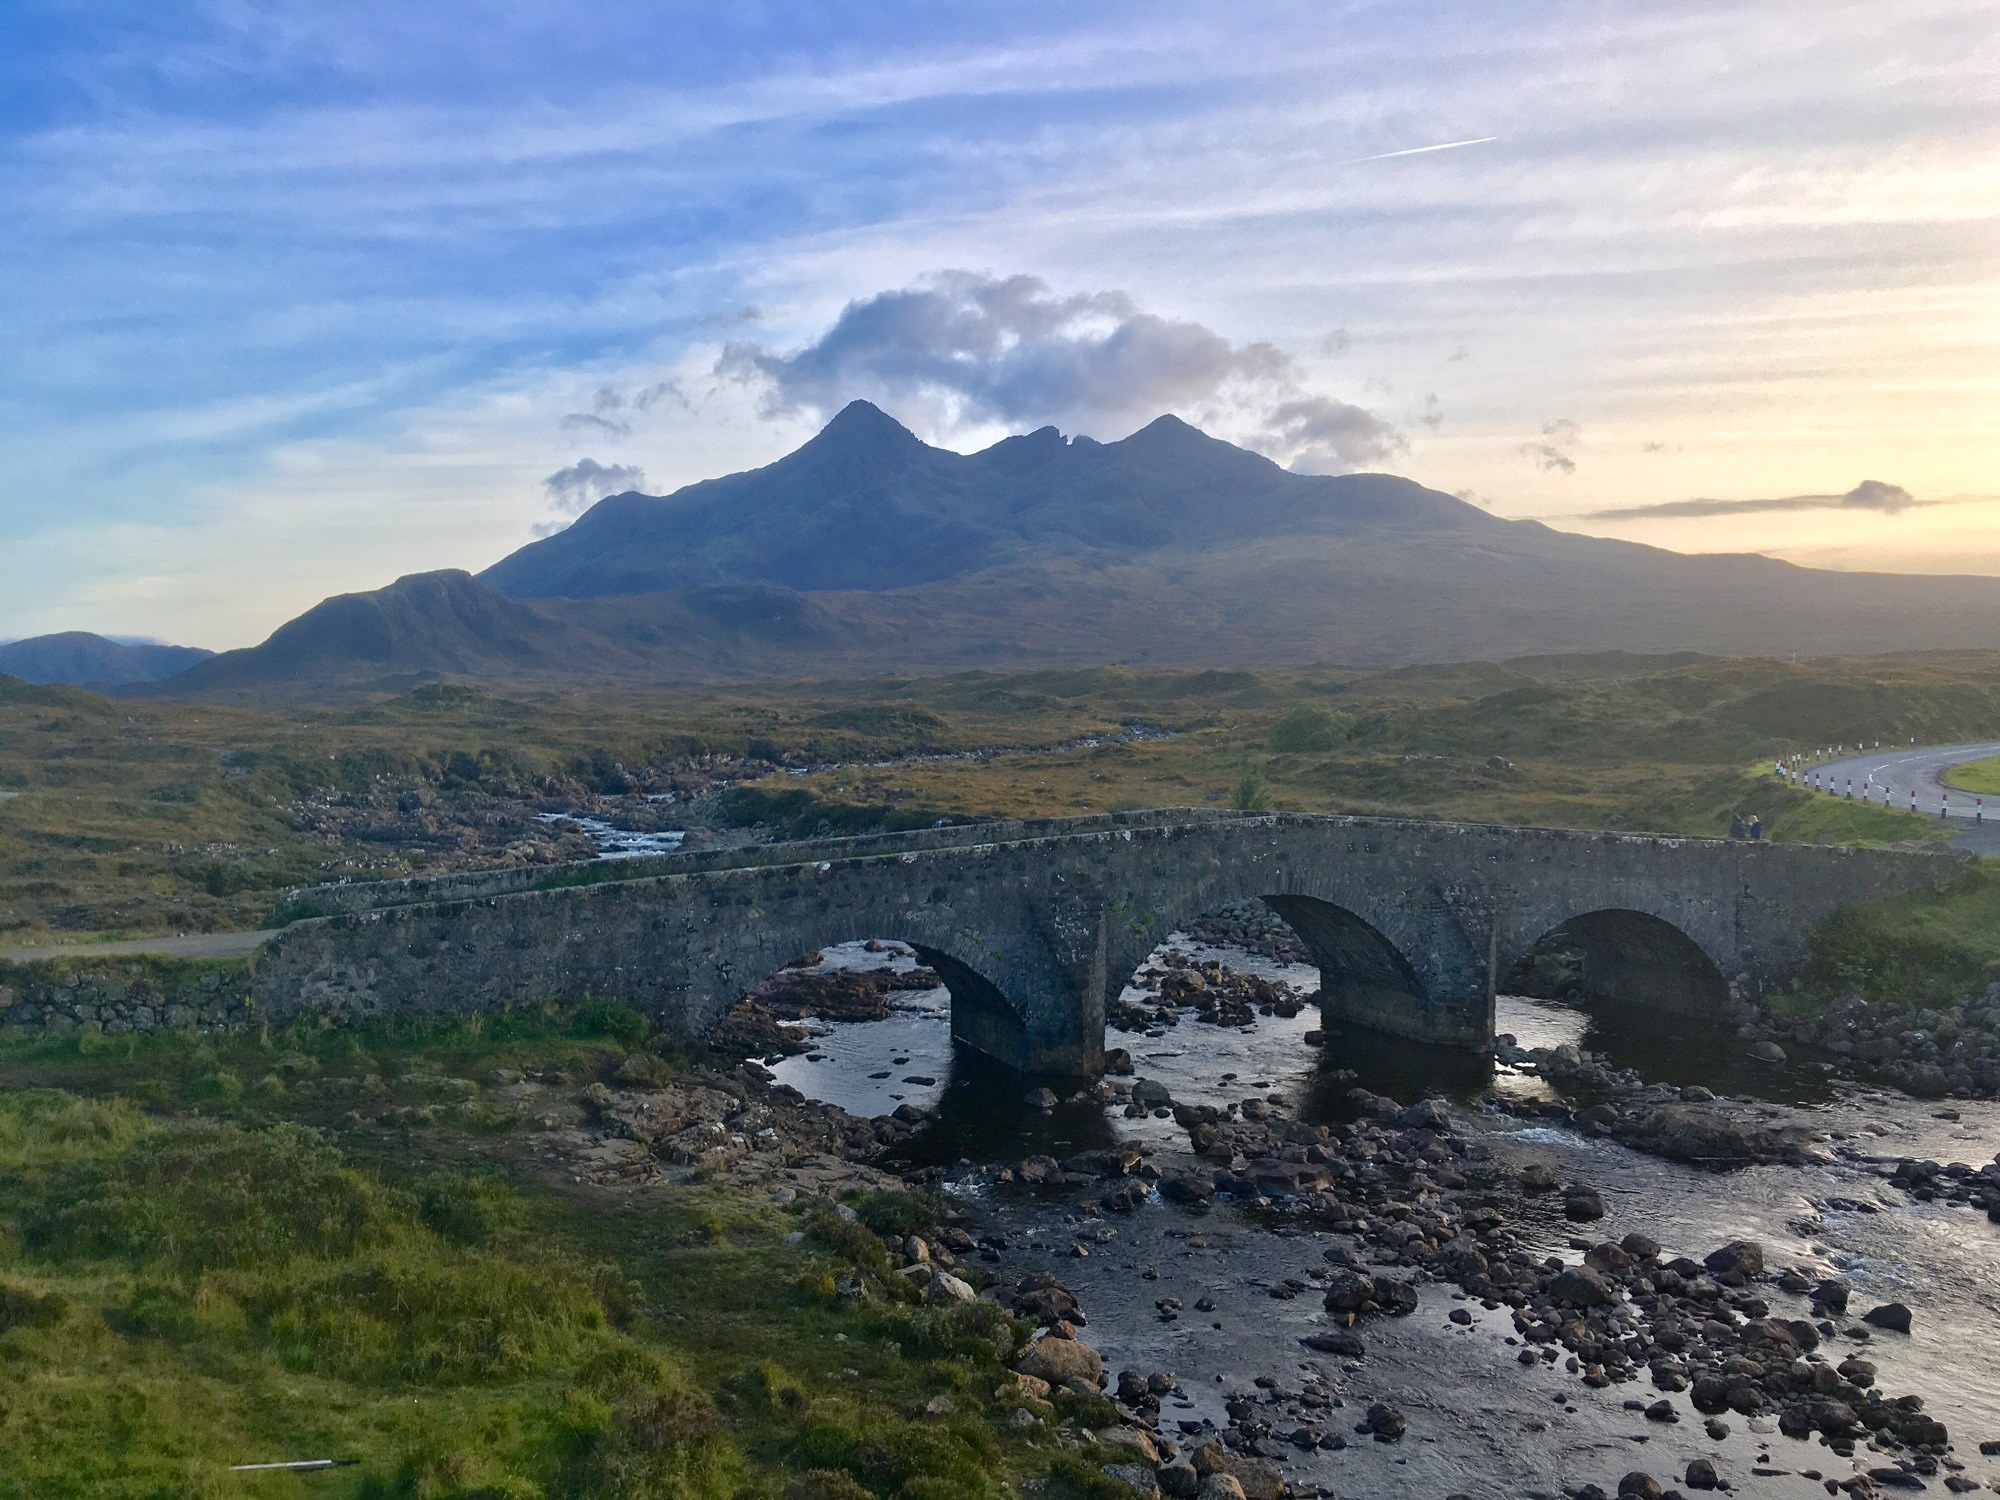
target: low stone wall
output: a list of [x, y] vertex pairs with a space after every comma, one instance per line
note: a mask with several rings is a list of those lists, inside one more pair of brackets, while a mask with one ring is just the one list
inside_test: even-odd
[[256, 1011], [250, 1000], [252, 965], [249, 960], [180, 960], [155, 958], [97, 959], [78, 957], [23, 963], [0, 962], [0, 1030], [16, 1036], [61, 1035], [92, 1026], [111, 1035], [174, 1029], [217, 1031], [240, 1029], [250, 1024]]

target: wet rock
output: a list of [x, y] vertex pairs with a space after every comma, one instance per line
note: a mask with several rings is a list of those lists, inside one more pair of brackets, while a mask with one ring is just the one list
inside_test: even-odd
[[1396, 1122], [1407, 1129], [1431, 1130], [1440, 1133], [1449, 1133], [1451, 1126], [1450, 1114], [1443, 1100], [1427, 1098], [1403, 1111]]
[[1181, 1171], [1168, 1174], [1159, 1181], [1158, 1188], [1162, 1198], [1172, 1202], [1185, 1203], [1205, 1203], [1213, 1198], [1217, 1190], [1215, 1179], [1208, 1173], [1197, 1171]]
[[1906, 1334], [1910, 1332], [1913, 1314], [1907, 1305], [1894, 1301], [1879, 1306], [1862, 1315], [1862, 1321], [1872, 1326], [1887, 1330]]
[[1028, 1090], [1023, 1101], [1027, 1107], [1045, 1112], [1052, 1111], [1059, 1101], [1053, 1090], [1045, 1087]]
[[1585, 1309], [1610, 1305], [1618, 1299], [1617, 1291], [1603, 1273], [1589, 1266], [1567, 1267], [1549, 1283], [1548, 1294], [1557, 1302], [1566, 1306]]
[[1705, 1256], [1703, 1264], [1713, 1274], [1720, 1276], [1734, 1274], [1749, 1277], [1761, 1275], [1764, 1269], [1764, 1256], [1761, 1244], [1752, 1241], [1738, 1240], [1725, 1245]]
[[1684, 1483], [1689, 1490], [1710, 1491], [1720, 1488], [1720, 1478], [1713, 1462], [1704, 1457], [1691, 1460], [1684, 1474]]
[[1347, 1358], [1361, 1358], [1366, 1356], [1366, 1344], [1362, 1336], [1350, 1329], [1336, 1328], [1304, 1337], [1299, 1341], [1306, 1347], [1316, 1352]]
[[1594, 1190], [1573, 1188], [1566, 1193], [1564, 1205], [1565, 1216], [1573, 1222], [1590, 1222], [1603, 1218], [1607, 1210], [1602, 1196]]
[[1782, 1067], [1788, 1062], [1787, 1054], [1779, 1044], [1767, 1039], [1752, 1042], [1745, 1050], [1745, 1054], [1754, 1060], [1773, 1066]]
[[1539, 1163], [1531, 1163], [1521, 1168], [1518, 1179], [1521, 1187], [1526, 1191], [1533, 1193], [1547, 1192], [1557, 1187], [1557, 1179], [1554, 1172], [1549, 1166]]
[[1139, 1079], [1132, 1085], [1131, 1094], [1133, 1102], [1149, 1109], [1170, 1106], [1172, 1101], [1170, 1092], [1164, 1084], [1152, 1079]]
[[1811, 1299], [1814, 1306], [1832, 1313], [1843, 1313], [1847, 1310], [1850, 1294], [1850, 1285], [1843, 1278], [1834, 1277], [1821, 1280], [1813, 1290]]
[[1659, 1483], [1651, 1475], [1641, 1471], [1632, 1471], [1620, 1479], [1617, 1492], [1618, 1500], [1661, 1500], [1663, 1492]]
[[1363, 1422], [1357, 1426], [1357, 1431], [1372, 1434], [1376, 1441], [1386, 1443], [1400, 1441], [1407, 1429], [1407, 1420], [1398, 1409], [1386, 1402], [1376, 1401], [1368, 1407]]

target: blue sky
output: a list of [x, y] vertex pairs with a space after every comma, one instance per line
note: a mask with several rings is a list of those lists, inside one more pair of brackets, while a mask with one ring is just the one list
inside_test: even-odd
[[[319, 598], [427, 567], [483, 567], [618, 482], [658, 491], [784, 453], [847, 395], [870, 395], [933, 441], [970, 448], [1038, 419], [1113, 438], [1165, 408], [1303, 468], [1388, 467], [1510, 514], [1692, 550], [1749, 547], [1824, 565], [2000, 572], [2000, 207], [2000, 22], [1989, 0], [1633, 4], [537, 5], [13, 4], [0, 27], [0, 637], [73, 627], [244, 645]], [[1361, 159], [1482, 136], [1496, 140], [1422, 155]]]

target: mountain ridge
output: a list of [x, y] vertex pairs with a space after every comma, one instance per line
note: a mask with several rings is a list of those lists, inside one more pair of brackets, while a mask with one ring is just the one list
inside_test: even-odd
[[630, 492], [600, 501], [567, 530], [522, 548], [475, 576], [456, 570], [409, 576], [382, 590], [328, 599], [249, 650], [227, 653], [146, 691], [181, 695], [383, 691], [429, 675], [609, 683], [1125, 664], [1167, 667], [1384, 666], [1601, 650], [1749, 655], [1986, 648], [2000, 642], [2000, 579], [1819, 572], [1753, 554], [1689, 555], [1502, 518], [1398, 475], [1301, 476], [1168, 415], [1113, 444], [1039, 428], [968, 455], [930, 447], [874, 406], [853, 402], [799, 449], [767, 466], [692, 484], [663, 498]]
[[153, 642], [123, 642], [86, 631], [66, 631], [0, 643], [0, 672], [35, 685], [61, 684], [93, 687], [116, 686], [167, 679], [214, 654], [204, 649]]

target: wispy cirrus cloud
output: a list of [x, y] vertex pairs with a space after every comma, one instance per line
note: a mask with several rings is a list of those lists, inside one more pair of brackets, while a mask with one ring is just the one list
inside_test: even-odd
[[1836, 510], [1894, 515], [1934, 502], [1919, 501], [1900, 485], [1868, 479], [1841, 494], [1807, 494], [1779, 497], [1735, 499], [1699, 498], [1602, 509], [1582, 513], [1577, 519], [1616, 521], [1717, 517], [1772, 512]]

